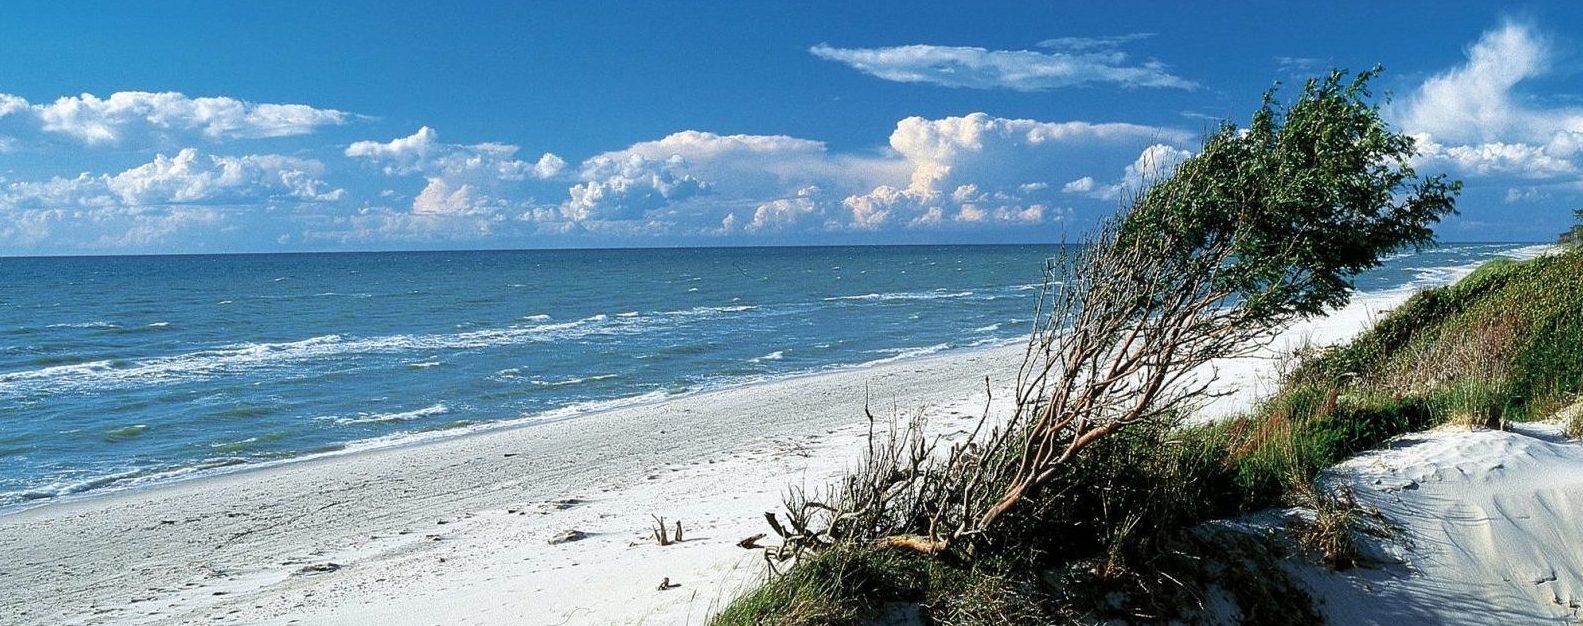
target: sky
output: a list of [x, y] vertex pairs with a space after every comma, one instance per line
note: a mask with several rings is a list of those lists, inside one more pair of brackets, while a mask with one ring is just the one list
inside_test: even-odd
[[21, 2], [9, 2], [0, 25], [0, 255], [111, 254], [671, 246], [1052, 242], [1075, 238], [1114, 210], [1126, 191], [1188, 157], [1218, 119], [1244, 123], [1268, 88], [1293, 97], [1306, 77], [1384, 65], [1375, 86], [1388, 122], [1417, 139], [1416, 169], [1465, 181], [1458, 213], [1437, 228], [1445, 241], [1550, 241], [1583, 205], [1583, 3], [1371, 2], [1284, 3], [978, 2], [313, 2]]

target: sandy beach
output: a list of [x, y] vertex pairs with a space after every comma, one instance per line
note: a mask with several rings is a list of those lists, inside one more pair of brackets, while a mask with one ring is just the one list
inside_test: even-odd
[[[260, 468], [41, 506], [0, 517], [0, 581], [12, 591], [0, 599], [0, 621], [9, 624], [172, 624], [187, 623], [332, 624], [697, 624], [765, 574], [759, 553], [736, 547], [740, 539], [765, 530], [761, 512], [775, 510], [787, 485], [821, 486], [855, 459], [868, 424], [862, 414], [866, 399], [880, 417], [923, 410], [941, 435], [968, 427], [985, 409], [987, 376], [1001, 410], [1024, 348], [1016, 345], [922, 357], [863, 368], [792, 378], [575, 417]], [[1273, 386], [1278, 353], [1304, 343], [1326, 344], [1346, 339], [1410, 295], [1403, 290], [1358, 297], [1346, 308], [1287, 330], [1260, 356], [1215, 364], [1222, 389], [1231, 393], [1204, 410], [1209, 417], [1244, 410]], [[649, 537], [652, 514], [683, 522], [684, 541], [663, 547]]]

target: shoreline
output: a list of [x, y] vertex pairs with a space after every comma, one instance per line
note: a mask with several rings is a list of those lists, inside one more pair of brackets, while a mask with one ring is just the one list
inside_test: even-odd
[[448, 428], [402, 432], [340, 443], [336, 449], [306, 452], [299, 455], [258, 462], [244, 462], [208, 467], [189, 467], [167, 470], [141, 481], [117, 487], [94, 488], [0, 506], [0, 519], [36, 509], [167, 487], [191, 481], [200, 481], [278, 468], [295, 464], [342, 458], [396, 448], [426, 445], [458, 438], [484, 436], [501, 431], [530, 428], [616, 411], [639, 408], [694, 397], [835, 374], [851, 373], [919, 360], [959, 358], [1024, 346], [1023, 339], [1010, 339], [946, 348], [935, 352], [902, 358], [907, 352], [925, 348], [901, 348], [898, 355], [856, 364], [837, 364], [755, 380], [712, 383], [691, 390], [655, 397], [654, 392], [579, 403], [534, 414], [505, 418], [484, 419]]

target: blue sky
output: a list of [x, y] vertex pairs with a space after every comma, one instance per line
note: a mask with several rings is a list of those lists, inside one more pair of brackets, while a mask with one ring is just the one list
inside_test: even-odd
[[1438, 230], [1445, 240], [1547, 240], [1568, 225], [1583, 196], [1583, 3], [1504, 5], [1471, 2], [1289, 3], [772, 3], [386, 3], [14, 2], [0, 29], [0, 255], [627, 246], [1056, 241], [1109, 213], [1128, 185], [1191, 154], [1200, 132], [1217, 118], [1244, 119], [1266, 87], [1341, 67], [1356, 70], [1383, 63], [1390, 121], [1420, 139], [1419, 170], [1448, 173], [1467, 182], [1460, 213]]

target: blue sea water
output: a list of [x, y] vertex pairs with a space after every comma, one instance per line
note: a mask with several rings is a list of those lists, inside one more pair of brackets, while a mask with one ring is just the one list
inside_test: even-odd
[[[231, 467], [406, 440], [423, 433], [512, 421], [570, 417], [599, 408], [793, 375], [1017, 340], [1026, 334], [1048, 246], [945, 246], [314, 254], [0, 259], [0, 509]], [[1434, 283], [1452, 269], [1514, 252], [1520, 244], [1454, 245], [1393, 259], [1358, 279], [1359, 291], [1380, 291]]]

